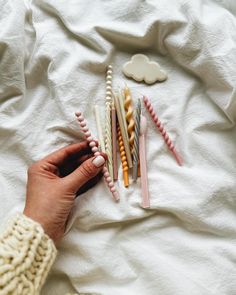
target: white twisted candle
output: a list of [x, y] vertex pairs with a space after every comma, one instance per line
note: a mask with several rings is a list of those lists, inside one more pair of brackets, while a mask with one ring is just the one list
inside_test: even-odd
[[106, 152], [105, 147], [105, 145], [103, 133], [103, 125], [101, 121], [101, 107], [97, 105], [95, 105], [94, 108], [95, 117], [97, 126], [98, 137], [100, 146], [101, 147], [101, 151], [105, 153]]
[[105, 147], [106, 153], [108, 157], [108, 169], [113, 181], [113, 168], [112, 149], [112, 143], [111, 124], [111, 113], [112, 93], [112, 66], [110, 65], [109, 64], [106, 76], [106, 104], [105, 123]]

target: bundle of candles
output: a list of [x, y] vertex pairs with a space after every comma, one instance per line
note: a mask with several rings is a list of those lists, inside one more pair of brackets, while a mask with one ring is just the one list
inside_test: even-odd
[[[112, 92], [112, 67], [110, 64], [107, 69], [106, 80], [105, 122], [105, 128], [103, 128], [100, 105], [94, 107], [99, 143], [99, 147], [96, 146], [95, 138], [94, 140], [81, 113], [77, 111], [76, 115], [81, 128], [84, 133], [95, 156], [99, 155], [101, 151], [106, 153], [108, 158], [107, 163], [103, 170], [104, 179], [112, 194], [115, 201], [119, 201], [119, 195], [115, 187], [115, 183], [118, 179], [118, 167], [117, 150], [119, 150], [122, 167], [124, 187], [129, 187], [130, 183], [130, 172], [132, 169], [132, 178], [135, 183], [140, 174], [141, 180], [142, 208], [150, 208], [150, 202], [148, 188], [146, 154], [145, 135], [147, 127], [147, 123], [146, 119], [141, 112], [141, 101], [139, 98], [135, 107], [131, 95], [130, 89], [126, 86], [123, 90], [116, 93]], [[148, 98], [144, 95], [143, 102], [153, 121], [159, 130], [163, 138], [169, 149], [173, 154], [178, 164], [182, 166], [182, 160], [156, 114]]]

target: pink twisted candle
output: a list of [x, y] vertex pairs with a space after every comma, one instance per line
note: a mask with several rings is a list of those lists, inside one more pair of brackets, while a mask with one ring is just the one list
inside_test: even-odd
[[[99, 156], [100, 154], [99, 150], [94, 139], [91, 134], [91, 133], [88, 128], [85, 120], [81, 112], [76, 112], [76, 116], [81, 128], [85, 135], [86, 139], [88, 142], [94, 155], [95, 156]], [[104, 166], [102, 171], [103, 173], [104, 179], [109, 189], [112, 194], [115, 201], [119, 201], [119, 195], [117, 191], [116, 190], [115, 186], [109, 173], [107, 167]]]
[[180, 155], [177, 152], [173, 143], [169, 137], [161, 122], [157, 116], [150, 101], [149, 100], [146, 96], [143, 96], [143, 100], [146, 108], [150, 114], [152, 118], [152, 119], [159, 130], [165, 142], [170, 150], [173, 154], [177, 162], [181, 167], [183, 163], [182, 157], [181, 159]]

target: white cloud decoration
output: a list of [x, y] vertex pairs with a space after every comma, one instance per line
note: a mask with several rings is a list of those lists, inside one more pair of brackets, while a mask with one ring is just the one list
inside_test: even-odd
[[139, 82], [143, 81], [148, 84], [152, 84], [158, 81], [161, 82], [166, 80], [167, 78], [167, 74], [162, 70], [160, 66], [157, 62], [151, 61], [149, 59], [146, 55], [141, 54], [137, 54], [132, 56], [131, 60], [124, 64], [123, 69], [123, 73], [128, 77], [132, 78], [136, 81]]

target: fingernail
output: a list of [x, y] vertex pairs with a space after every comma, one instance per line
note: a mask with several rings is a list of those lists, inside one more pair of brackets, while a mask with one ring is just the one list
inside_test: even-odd
[[108, 158], [107, 154], [103, 152], [100, 152], [101, 156], [103, 156], [105, 160], [105, 162]]
[[105, 161], [104, 157], [103, 157], [100, 155], [96, 157], [92, 162], [96, 167], [102, 167], [100, 166], [104, 165]]

